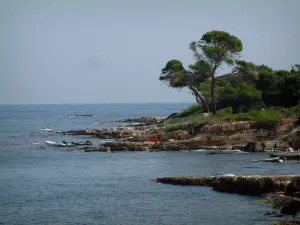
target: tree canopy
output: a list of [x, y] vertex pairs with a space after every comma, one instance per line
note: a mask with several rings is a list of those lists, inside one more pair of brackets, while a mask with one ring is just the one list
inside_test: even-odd
[[[204, 34], [199, 41], [192, 42], [189, 46], [192, 51], [195, 58], [195, 62], [186, 68], [181, 61], [175, 59], [168, 61], [163, 69], [159, 79], [173, 88], [188, 88], [195, 97], [197, 103], [203, 105], [206, 111], [216, 113], [217, 108], [219, 109], [230, 106], [234, 113], [242, 111], [244, 112], [255, 107], [277, 106], [284, 107], [291, 107], [297, 105], [300, 101], [300, 64], [293, 65], [290, 70], [274, 70], [266, 65], [256, 65], [255, 63], [242, 60], [238, 57], [243, 48], [242, 40], [224, 31], [218, 31], [214, 30]], [[227, 65], [233, 70], [229, 73], [216, 77], [216, 73], [223, 65]]]

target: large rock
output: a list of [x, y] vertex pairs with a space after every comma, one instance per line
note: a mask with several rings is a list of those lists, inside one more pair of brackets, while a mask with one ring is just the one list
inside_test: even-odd
[[267, 176], [254, 175], [250, 176], [226, 176], [204, 177], [173, 177], [157, 178], [157, 182], [182, 185], [187, 185], [208, 186], [212, 187], [216, 191], [232, 193], [236, 193], [250, 195], [262, 195], [268, 193], [283, 191], [285, 190], [287, 184], [295, 177], [300, 178], [300, 175], [279, 175]]
[[300, 192], [300, 177], [295, 177], [293, 178], [292, 178], [291, 182], [288, 184], [285, 190], [285, 194], [291, 196], [293, 196], [294, 193]]
[[122, 141], [120, 142], [111, 142], [105, 143], [100, 146], [100, 150], [105, 151], [142, 151], [146, 151], [154, 146], [154, 142], [126, 142]]

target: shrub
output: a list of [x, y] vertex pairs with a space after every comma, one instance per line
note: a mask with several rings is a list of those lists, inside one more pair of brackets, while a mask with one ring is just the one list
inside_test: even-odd
[[232, 114], [232, 109], [230, 106], [229, 108], [225, 108], [220, 110], [217, 110], [216, 114], [219, 115], [223, 115]]
[[251, 121], [255, 120], [253, 116], [251, 114], [247, 113], [240, 113], [236, 114], [232, 116], [233, 120], [238, 121]]
[[202, 105], [194, 105], [186, 109], [182, 112], [175, 115], [174, 118], [181, 118], [191, 116], [193, 114], [198, 114], [203, 113], [204, 109]]
[[279, 112], [273, 109], [268, 109], [264, 110], [258, 111], [253, 111], [249, 113], [253, 116], [257, 126], [261, 128], [271, 128], [282, 121], [283, 117], [282, 113]]

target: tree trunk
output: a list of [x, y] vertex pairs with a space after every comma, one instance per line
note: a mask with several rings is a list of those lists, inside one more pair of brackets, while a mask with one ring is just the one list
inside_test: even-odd
[[195, 87], [191, 86], [189, 86], [189, 88], [193, 93], [193, 94], [195, 97], [198, 104], [201, 104], [202, 103], [205, 108], [205, 112], [207, 112], [208, 114], [209, 110], [209, 106], [208, 104], [204, 99], [204, 98], [201, 94]]
[[212, 108], [212, 113], [213, 115], [216, 114], [216, 108], [215, 93], [215, 78], [213, 74], [211, 77], [212, 79], [211, 88], [211, 92]]

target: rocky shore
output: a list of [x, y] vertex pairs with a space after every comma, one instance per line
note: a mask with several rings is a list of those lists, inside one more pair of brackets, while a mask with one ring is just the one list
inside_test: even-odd
[[[262, 200], [258, 201], [265, 204], [271, 204], [273, 208], [281, 210], [279, 212], [275, 211], [269, 212], [265, 214], [266, 216], [277, 217], [281, 217], [285, 215], [290, 215], [295, 216], [300, 210], [300, 174], [295, 175], [262, 175], [240, 176], [231, 175], [217, 176], [189, 177], [164, 177], [155, 179], [156, 182], [160, 183], [176, 185], [181, 185], [204, 186], [211, 187], [215, 191], [241, 194], [245, 195], [260, 196], [272, 193], [278, 193], [272, 199]], [[277, 224], [299, 224], [299, 222], [294, 218], [286, 220], [275, 223]]]
[[87, 135], [102, 139], [112, 139], [114, 140], [101, 145], [99, 149], [95, 149], [95, 151], [143, 151], [155, 150], [168, 151], [208, 149], [237, 149], [249, 152], [260, 152], [276, 150], [282, 150], [287, 146], [291, 144], [294, 149], [300, 148], [300, 127], [295, 125], [294, 120], [289, 119], [285, 120], [272, 129], [259, 129], [252, 123], [248, 121], [224, 122], [216, 124], [202, 124], [192, 123], [184, 126], [176, 124], [171, 126], [165, 127], [157, 117], [149, 118], [128, 119], [123, 121], [143, 122], [142, 126], [130, 125], [122, 126], [106, 129], [93, 129], [69, 131], [62, 134], [67, 135]]
[[[300, 148], [300, 126], [295, 124], [295, 120], [287, 119], [283, 121], [272, 129], [261, 129], [255, 126], [255, 124], [249, 121], [221, 122], [213, 124], [208, 123], [200, 124], [196, 122], [187, 124], [177, 124], [165, 126], [164, 118], [149, 117], [117, 121], [121, 126], [110, 128], [79, 130], [64, 132], [65, 135], [88, 135], [95, 138], [106, 139], [112, 139], [98, 146], [86, 147], [80, 149], [86, 152], [111, 152], [134, 151], [166, 151], [197, 150], [201, 149], [210, 150], [240, 150], [248, 152], [261, 152], [277, 150], [282, 150], [289, 145], [296, 149]], [[166, 177], [154, 179], [159, 183], [178, 185], [187, 185], [211, 187], [214, 191], [256, 196], [262, 196], [272, 193], [280, 193], [285, 195], [283, 197], [278, 195], [274, 199], [262, 202], [281, 208], [281, 212], [272, 212], [265, 214], [269, 216], [280, 216], [294, 212], [300, 209], [299, 201], [296, 199], [300, 197], [300, 174], [298, 175], [279, 175], [275, 176], [265, 175], [238, 176], [232, 175], [219, 176], [185, 177]], [[287, 224], [283, 221], [277, 224]], [[120, 123], [129, 123], [125, 125]]]
[[284, 150], [287, 146], [291, 146], [295, 149], [300, 149], [300, 128], [295, 119], [286, 119], [271, 129], [262, 129], [258, 127], [252, 121], [233, 121], [229, 122], [223, 121], [216, 122], [205, 120], [195, 121], [169, 123], [167, 117], [142, 117], [140, 118], [120, 120], [115, 122], [116, 127], [65, 131], [58, 131], [63, 135], [89, 136], [89, 138], [96, 138], [110, 140], [98, 146], [78, 149], [87, 152], [111, 152], [134, 151], [168, 151], [197, 150], [201, 149], [208, 150], [238, 150], [246, 152], [261, 152], [277, 150], [278, 151]]

